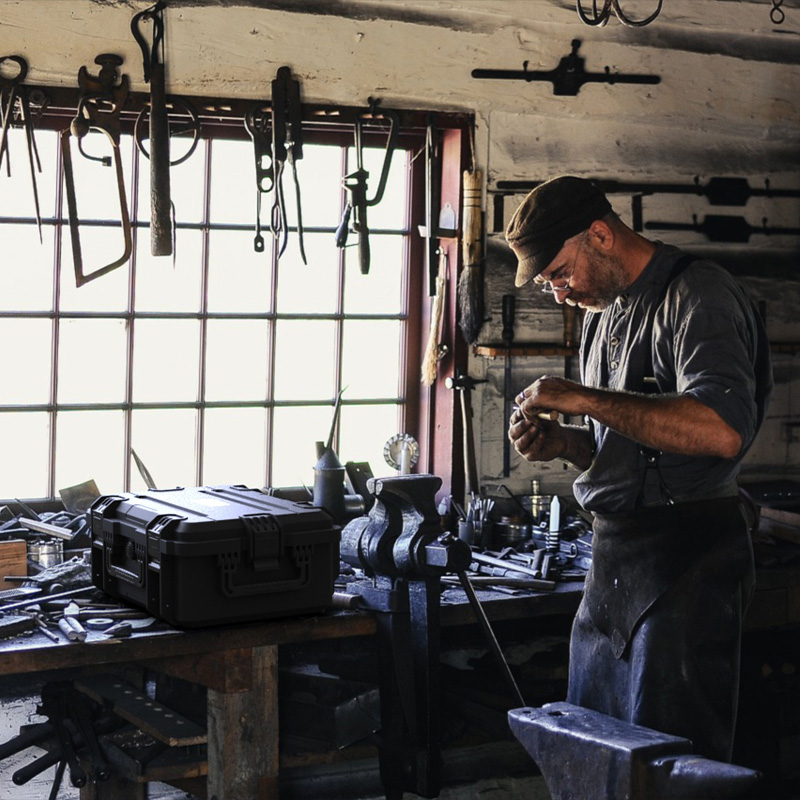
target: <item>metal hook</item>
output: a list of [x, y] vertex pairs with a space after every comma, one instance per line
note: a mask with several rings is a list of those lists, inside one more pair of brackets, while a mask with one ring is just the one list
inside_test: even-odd
[[597, 0], [592, 0], [592, 16], [588, 15], [584, 9], [582, 0], [576, 0], [577, 11], [582, 21], [588, 25], [601, 27], [607, 24], [612, 9], [620, 22], [629, 27], [642, 27], [651, 23], [659, 16], [663, 5], [663, 0], [658, 0], [656, 10], [649, 16], [641, 20], [635, 20], [627, 16], [623, 11], [620, 4], [620, 0], [604, 0], [602, 9], [598, 10]]

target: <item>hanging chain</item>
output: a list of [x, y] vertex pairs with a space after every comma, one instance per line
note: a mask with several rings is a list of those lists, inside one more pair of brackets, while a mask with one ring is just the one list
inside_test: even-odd
[[780, 24], [784, 22], [785, 18], [785, 13], [781, 7], [783, 4], [783, 0], [772, 0], [772, 7], [770, 11], [770, 18], [773, 24]]
[[[612, 9], [621, 23], [630, 27], [642, 27], [654, 21], [660, 13], [663, 5], [663, 0], [658, 0], [657, 7], [651, 15], [641, 20], [633, 20], [623, 12], [619, 0], [603, 0], [603, 6], [599, 10], [597, 0], [592, 0], [592, 14], [588, 14], [584, 9], [582, 0], [576, 0], [577, 10], [582, 21], [587, 25], [602, 27], [607, 23]], [[773, 0], [773, 3], [781, 4], [784, 0]]]

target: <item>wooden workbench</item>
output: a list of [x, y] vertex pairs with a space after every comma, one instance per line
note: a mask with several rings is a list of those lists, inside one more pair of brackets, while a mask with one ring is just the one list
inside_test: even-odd
[[[332, 611], [325, 614], [186, 631], [171, 629], [135, 632], [129, 639], [110, 639], [99, 633], [90, 633], [86, 643], [54, 643], [39, 633], [0, 643], [0, 676], [21, 675], [63, 669], [83, 668], [88, 671], [126, 669], [153, 670], [204, 686], [208, 697], [207, 725], [208, 735], [207, 778], [198, 776], [208, 798], [219, 800], [272, 800], [279, 797], [278, 712], [278, 649], [280, 645], [373, 635], [377, 629], [374, 616], [366, 611]], [[758, 630], [800, 623], [800, 565], [759, 571], [756, 594], [745, 621], [746, 630]], [[512, 595], [478, 591], [488, 618], [495, 622], [551, 615], [572, 616], [583, 592], [581, 582], [558, 583], [555, 591]], [[81, 790], [81, 800], [145, 800], [146, 783], [113, 779], [107, 782], [88, 785]], [[441, 621], [445, 627], [475, 623], [472, 611], [460, 589], [449, 589], [443, 593]], [[199, 793], [195, 784], [170, 781]]]
[[[152, 670], [201, 685], [207, 689], [207, 778], [197, 775], [201, 783], [207, 781], [205, 795], [218, 800], [272, 800], [278, 797], [278, 649], [280, 645], [374, 635], [377, 626], [373, 614], [360, 611], [333, 611], [323, 614], [184, 631], [171, 628], [134, 632], [130, 638], [110, 639], [101, 633], [89, 632], [87, 642], [53, 642], [39, 633], [0, 642], [0, 677], [79, 668], [88, 672], [108, 671]], [[488, 617], [493, 621], [551, 614], [573, 614], [578, 605], [582, 584], [565, 582], [553, 592], [512, 595], [478, 591]], [[81, 788], [81, 800], [145, 800], [146, 783], [115, 779]], [[474, 615], [461, 590], [447, 590], [442, 597], [442, 625], [474, 624]], [[197, 782], [167, 781], [199, 793]]]

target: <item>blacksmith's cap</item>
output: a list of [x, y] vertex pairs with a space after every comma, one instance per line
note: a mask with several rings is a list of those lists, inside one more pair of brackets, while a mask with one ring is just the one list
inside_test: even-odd
[[605, 195], [589, 180], [573, 176], [560, 176], [544, 182], [530, 192], [515, 212], [506, 230], [506, 240], [518, 259], [515, 283], [517, 287], [524, 285], [546, 268], [554, 259], [567, 239], [589, 228], [592, 222], [603, 217], [612, 209]]

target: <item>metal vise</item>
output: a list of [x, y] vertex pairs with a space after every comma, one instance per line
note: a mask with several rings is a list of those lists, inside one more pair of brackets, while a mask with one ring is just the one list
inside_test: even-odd
[[598, 712], [560, 701], [537, 708], [520, 708], [509, 711], [509, 723], [513, 733], [539, 767], [554, 800], [662, 800], [681, 798], [734, 798], [750, 791], [761, 777], [756, 771], [691, 754], [691, 741], [628, 723]]
[[370, 580], [349, 584], [349, 591], [360, 593], [364, 606], [375, 612], [378, 625], [381, 724], [379, 758], [381, 779], [387, 800], [400, 800], [406, 791], [430, 798], [438, 796], [441, 783], [441, 751], [439, 665], [440, 642], [440, 577], [447, 572], [464, 572], [469, 566], [471, 554], [466, 543], [442, 531], [434, 500], [442, 479], [432, 475], [411, 474], [368, 480], [368, 489], [376, 499], [368, 515], [350, 521], [342, 531], [340, 556], [343, 561], [362, 569]]
[[458, 572], [469, 568], [471, 552], [465, 543], [443, 533], [435, 503], [435, 495], [442, 482], [436, 475], [408, 474], [388, 478], [370, 479], [366, 485], [376, 500], [368, 515], [357, 518], [346, 525], [341, 534], [340, 556], [345, 562], [363, 569], [368, 576], [402, 577], [412, 579], [437, 578], [448, 572]]

